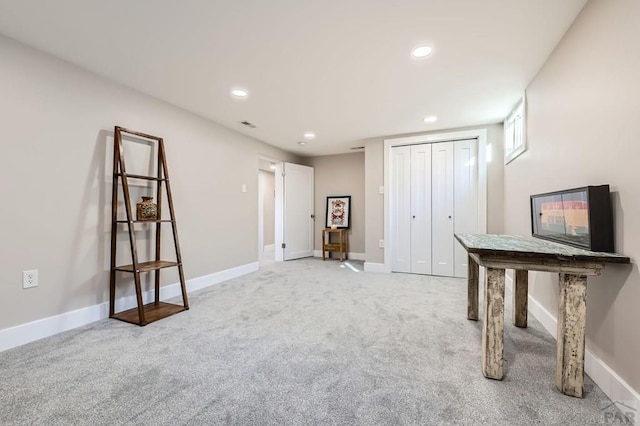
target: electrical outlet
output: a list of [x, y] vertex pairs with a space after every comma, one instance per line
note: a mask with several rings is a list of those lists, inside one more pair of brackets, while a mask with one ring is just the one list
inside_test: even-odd
[[23, 271], [23, 287], [24, 289], [36, 287], [38, 286], [38, 270], [30, 270], [28, 271]]
[[379, 248], [384, 248], [384, 240], [379, 240]]

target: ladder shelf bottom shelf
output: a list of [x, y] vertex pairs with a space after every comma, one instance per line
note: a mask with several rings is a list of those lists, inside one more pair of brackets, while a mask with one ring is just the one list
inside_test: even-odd
[[[181, 265], [177, 262], [160, 260], [158, 261], [139, 262], [138, 266], [140, 272], [147, 272], [165, 268], [177, 266]], [[114, 267], [116, 271], [127, 272], [132, 273], [136, 272], [134, 265], [126, 265]]]
[[122, 321], [141, 326], [143, 326], [183, 311], [189, 310], [183, 306], [164, 302], [152, 302], [143, 306], [145, 321], [143, 324], [139, 318], [138, 307], [134, 308], [114, 314], [110, 317]]
[[173, 223], [176, 221], [172, 220], [130, 220], [132, 221], [124, 220], [118, 220], [116, 221], [118, 224], [137, 223]]

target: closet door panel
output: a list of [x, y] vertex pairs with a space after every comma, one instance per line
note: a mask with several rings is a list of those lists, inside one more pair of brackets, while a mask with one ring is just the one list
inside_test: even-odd
[[431, 144], [423, 144], [411, 146], [411, 272], [419, 274], [431, 274], [431, 157]]
[[391, 149], [391, 191], [390, 206], [392, 269], [395, 272], [411, 272], [411, 171], [411, 151], [409, 146], [403, 147], [395, 147]]
[[444, 142], [433, 144], [432, 150], [432, 268], [432, 275], [454, 276], [454, 222], [453, 218], [454, 212], [454, 142]]
[[[455, 190], [454, 199], [454, 233], [478, 233], [478, 190], [477, 143], [474, 138], [473, 140], [454, 141], [454, 186]], [[455, 247], [454, 256], [455, 276], [467, 278], [467, 264], [468, 258], [466, 250], [456, 241], [454, 241]]]

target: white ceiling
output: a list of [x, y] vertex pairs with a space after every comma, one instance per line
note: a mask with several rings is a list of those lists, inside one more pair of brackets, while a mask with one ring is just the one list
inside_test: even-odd
[[[0, 0], [0, 33], [36, 47], [116, 81], [210, 119], [245, 134], [300, 155], [322, 155], [348, 152], [367, 138], [499, 122], [503, 120], [584, 5], [587, 0], [277, 0]], [[418, 61], [410, 56], [411, 49], [424, 43], [434, 47], [430, 57]], [[231, 98], [231, 87], [247, 87], [251, 95], [245, 101]], [[313, 130], [318, 137], [303, 147], [297, 144], [305, 131]], [[423, 122], [425, 115], [437, 115], [440, 119], [431, 125]], [[253, 130], [238, 123], [244, 119], [258, 126]]]

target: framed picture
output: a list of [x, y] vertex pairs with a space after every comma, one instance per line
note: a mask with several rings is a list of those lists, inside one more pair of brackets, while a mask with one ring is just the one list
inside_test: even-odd
[[329, 228], [334, 224], [338, 228], [350, 228], [350, 204], [351, 196], [328, 196], [326, 204], [326, 227]]

